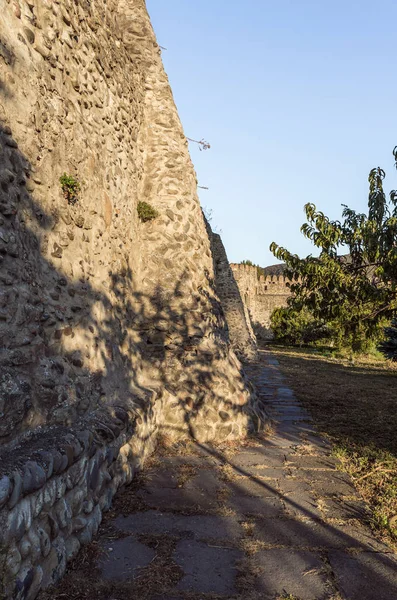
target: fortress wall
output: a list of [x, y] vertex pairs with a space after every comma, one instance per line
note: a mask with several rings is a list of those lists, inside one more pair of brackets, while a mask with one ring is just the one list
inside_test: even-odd
[[272, 335], [270, 327], [270, 321], [271, 315], [275, 308], [287, 306], [287, 301], [291, 294], [289, 286], [291, 281], [283, 275], [271, 275], [258, 277], [257, 268], [253, 266], [240, 264], [231, 264], [231, 268], [240, 291], [241, 296], [246, 304], [255, 333], [258, 339], [271, 339]]
[[[40, 588], [50, 584], [63, 575], [67, 562], [93, 535], [119, 486], [128, 483], [154, 447], [158, 433], [173, 441], [188, 434], [203, 442], [244, 436], [263, 416], [231, 345], [223, 311], [216, 289], [210, 242], [196, 192], [197, 180], [144, 0], [0, 0], [0, 351], [0, 596], [32, 600]], [[76, 199], [63, 194], [59, 179], [64, 172], [82, 185]], [[159, 212], [156, 219], [144, 223], [138, 216], [138, 204], [144, 200]]]

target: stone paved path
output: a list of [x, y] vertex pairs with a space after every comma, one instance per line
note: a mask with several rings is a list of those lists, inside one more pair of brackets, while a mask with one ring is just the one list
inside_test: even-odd
[[277, 362], [268, 352], [262, 352], [260, 363], [249, 367], [249, 373], [275, 422], [274, 434], [233, 447], [218, 450], [194, 445], [188, 454], [159, 457], [146, 469], [141, 482], [120, 496], [113, 512], [106, 517], [98, 541], [78, 559], [59, 589], [50, 598], [121, 600], [145, 598], [153, 600], [266, 599], [284, 598], [306, 600], [397, 600], [397, 558], [365, 525], [366, 507], [359, 499], [348, 477], [337, 470], [337, 462], [330, 454], [330, 447], [316, 435], [310, 419], [285, 383], [277, 367]]

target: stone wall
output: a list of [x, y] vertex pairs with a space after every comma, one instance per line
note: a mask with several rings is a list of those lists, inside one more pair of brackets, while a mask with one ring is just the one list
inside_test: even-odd
[[232, 346], [237, 355], [243, 359], [251, 359], [255, 357], [257, 349], [256, 338], [252, 328], [250, 318], [246, 304], [242, 300], [239, 288], [235, 279], [234, 274], [229, 264], [225, 248], [220, 236], [210, 231], [211, 246], [214, 263], [216, 289], [224, 310]]
[[[0, 440], [6, 443], [22, 432], [48, 423], [67, 424], [103, 403], [134, 402], [140, 391], [149, 389], [168, 399], [162, 425], [173, 435], [186, 428], [201, 439], [240, 434], [247, 424], [244, 408], [249, 398], [238, 361], [229, 348], [227, 330], [216, 293], [210, 244], [196, 192], [197, 179], [143, 0], [82, 1], [2, 0], [0, 76], [1, 151], [1, 312], [0, 330], [2, 353]], [[58, 180], [63, 173], [79, 179], [82, 188], [76, 203], [67, 202]], [[137, 215], [138, 201], [148, 201], [160, 214], [155, 220], [142, 224]], [[232, 413], [226, 424], [218, 416], [219, 411]]]
[[283, 275], [270, 275], [258, 277], [257, 270], [255, 266], [240, 264], [231, 264], [231, 268], [240, 291], [241, 296], [248, 309], [254, 331], [257, 337], [264, 340], [273, 338], [270, 326], [270, 321], [271, 315], [275, 308], [287, 306], [287, 300], [291, 296], [290, 287], [290, 280]]
[[98, 410], [69, 427], [53, 426], [42, 432], [32, 432], [24, 437], [22, 446], [13, 446], [3, 453], [0, 468], [0, 598], [26, 599], [31, 600], [35, 598], [39, 590], [57, 582], [63, 576], [68, 561], [74, 558], [82, 545], [90, 542], [97, 531], [104, 511], [108, 509], [115, 494], [120, 486], [130, 482], [146, 456], [154, 449], [153, 426], [145, 416], [135, 412], [128, 412], [122, 407], [108, 407]]
[[[159, 432], [171, 440], [190, 434], [202, 442], [240, 437], [264, 418], [229, 341], [228, 329], [216, 290], [210, 242], [196, 192], [197, 181], [144, 0], [0, 0], [0, 385], [0, 582], [0, 597], [33, 598], [39, 588], [58, 578], [79, 546], [90, 539], [118, 486], [131, 480], [135, 468], [153, 448]], [[63, 193], [58, 179], [66, 172], [82, 184], [76, 201]], [[158, 218], [144, 223], [138, 217], [138, 202], [146, 201], [158, 211]]]

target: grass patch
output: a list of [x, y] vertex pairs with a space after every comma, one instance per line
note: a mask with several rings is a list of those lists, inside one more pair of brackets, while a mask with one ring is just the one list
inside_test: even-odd
[[159, 214], [157, 210], [150, 204], [144, 201], [140, 201], [137, 206], [137, 210], [139, 219], [143, 222], [147, 222], [152, 220], [156, 218]]
[[345, 357], [325, 356], [317, 351], [289, 348], [273, 347], [272, 351], [277, 356], [282, 371], [289, 378], [289, 384], [301, 402], [311, 413], [320, 432], [332, 440], [335, 454], [341, 459], [344, 470], [350, 474], [358, 490], [371, 508], [373, 526], [396, 548], [397, 540], [397, 365], [380, 359], [375, 355], [354, 357], [354, 361]]

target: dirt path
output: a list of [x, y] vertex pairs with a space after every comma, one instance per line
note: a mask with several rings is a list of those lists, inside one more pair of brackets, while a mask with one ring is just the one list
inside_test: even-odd
[[283, 598], [305, 600], [397, 600], [397, 556], [365, 526], [366, 507], [360, 500], [347, 476], [337, 470], [337, 461], [331, 457], [329, 446], [316, 435], [310, 419], [283, 381], [275, 358], [263, 351], [259, 362], [249, 367], [248, 371], [275, 422], [274, 434], [232, 447], [216, 449], [192, 444], [182, 452], [157, 457], [140, 478], [117, 499], [113, 510], [105, 517], [98, 539], [80, 553], [58, 589], [43, 593], [39, 598], [55, 600], [117, 600], [148, 599], [152, 600], [267, 599]]

